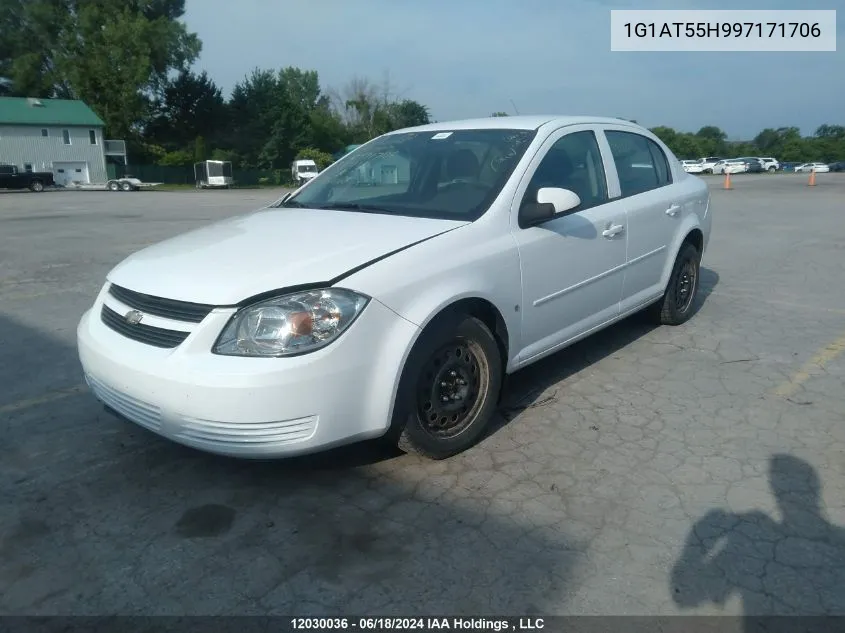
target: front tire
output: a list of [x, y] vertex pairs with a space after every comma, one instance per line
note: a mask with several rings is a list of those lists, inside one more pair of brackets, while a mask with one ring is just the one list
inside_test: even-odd
[[477, 318], [462, 313], [439, 318], [425, 330], [414, 347], [403, 371], [394, 412], [393, 428], [399, 431], [397, 444], [400, 450], [436, 460], [447, 458], [464, 451], [476, 443], [495, 414], [503, 376], [503, 362], [497, 341], [487, 326]]
[[661, 325], [680, 325], [686, 322], [693, 314], [700, 278], [700, 265], [701, 255], [696, 247], [689, 243], [685, 243], [679, 251], [663, 297], [649, 308], [649, 315], [654, 322]]
[[39, 180], [35, 180], [31, 183], [30, 187], [31, 191], [36, 192], [41, 192], [44, 190], [44, 186], [42, 182]]

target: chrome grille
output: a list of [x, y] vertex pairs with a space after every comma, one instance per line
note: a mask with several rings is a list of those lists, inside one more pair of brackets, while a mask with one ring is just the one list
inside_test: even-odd
[[137, 292], [112, 284], [109, 289], [109, 294], [128, 306], [148, 314], [179, 321], [199, 323], [213, 310], [214, 306], [187, 302], [153, 296]]
[[101, 312], [101, 318], [104, 324], [113, 330], [132, 340], [161, 348], [175, 348], [188, 337], [189, 332], [170, 330], [142, 324], [129, 324], [123, 316], [103, 305]]

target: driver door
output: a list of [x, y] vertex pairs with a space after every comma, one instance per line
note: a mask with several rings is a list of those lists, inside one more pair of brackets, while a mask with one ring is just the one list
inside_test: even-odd
[[[522, 339], [525, 345], [516, 361], [521, 364], [550, 353], [618, 316], [622, 294], [627, 252], [627, 217], [624, 204], [619, 201], [610, 201], [606, 172], [614, 173], [608, 150], [600, 151], [600, 142], [606, 146], [603, 136], [599, 137], [591, 126], [567, 126], [551, 135], [534, 158], [519, 186], [512, 211], [512, 230], [519, 250], [522, 273]], [[536, 201], [537, 190], [542, 187], [557, 187], [572, 190], [580, 196], [581, 204], [574, 211], [536, 226], [522, 228], [519, 224], [519, 210], [525, 205]]]

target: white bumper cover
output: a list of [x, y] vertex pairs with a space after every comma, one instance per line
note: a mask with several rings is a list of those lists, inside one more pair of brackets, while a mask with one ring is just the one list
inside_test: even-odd
[[[131, 340], [106, 326], [99, 316], [104, 301], [115, 310], [129, 311], [104, 290], [92, 308], [83, 315], [77, 330], [79, 355], [88, 384], [97, 398], [126, 418], [170, 440], [208, 452], [239, 457], [266, 458], [302, 454], [384, 434], [389, 427], [393, 396], [406, 353], [419, 328], [372, 299], [357, 320], [332, 344], [316, 352], [288, 358], [247, 358], [213, 355], [210, 350], [234, 310], [216, 310], [195, 326], [184, 342], [174, 349], [162, 349]], [[193, 325], [181, 323], [185, 330]]]

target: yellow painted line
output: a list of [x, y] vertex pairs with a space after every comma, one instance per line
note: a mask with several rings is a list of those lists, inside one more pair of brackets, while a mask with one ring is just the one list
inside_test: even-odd
[[787, 398], [795, 394], [805, 382], [807, 382], [812, 376], [814, 371], [823, 370], [825, 366], [845, 351], [845, 335], [843, 335], [819, 351], [810, 359], [787, 381], [781, 384], [773, 393], [778, 396]]
[[4, 414], [16, 412], [76, 395], [82, 391], [85, 385], [78, 385], [72, 387], [60, 389], [48, 392], [40, 396], [21, 400], [5, 405], [0, 406], [0, 414]]

